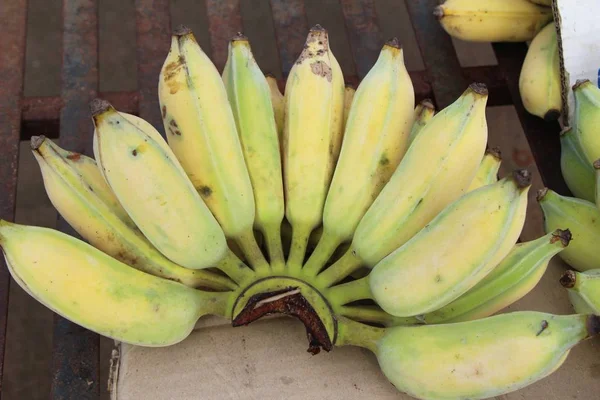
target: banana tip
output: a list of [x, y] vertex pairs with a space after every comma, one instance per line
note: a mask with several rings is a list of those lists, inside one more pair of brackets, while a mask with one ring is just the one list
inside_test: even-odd
[[312, 27], [311, 27], [310, 31], [313, 32], [326, 32], [326, 29], [321, 26], [320, 24], [317, 24]]
[[238, 32], [232, 37], [231, 41], [233, 42], [240, 41], [248, 41], [248, 37], [243, 34], [244, 33]]
[[560, 240], [563, 247], [567, 247], [572, 239], [572, 235], [569, 229], [561, 230], [563, 229], [557, 229], [553, 234], [552, 243], [553, 243], [558, 240]]
[[192, 33], [192, 30], [188, 27], [182, 24], [178, 25], [173, 31], [173, 35], [176, 36], [184, 36]]
[[531, 185], [532, 176], [530, 172], [526, 169], [518, 169], [513, 172], [513, 177], [516, 183], [519, 188], [525, 188]]
[[536, 198], [538, 202], [542, 201], [546, 195], [548, 191], [548, 188], [541, 188], [537, 193], [537, 194]]
[[575, 84], [572, 86], [572, 90], [576, 90], [583, 85], [591, 81], [588, 79], [578, 79]]
[[384, 44], [387, 46], [392, 47], [399, 50], [401, 49], [401, 45], [397, 37], [394, 37], [390, 39]]
[[435, 107], [433, 103], [433, 100], [429, 98], [423, 99], [420, 103], [423, 107], [428, 109], [435, 110]]
[[93, 117], [95, 117], [105, 112], [111, 108], [113, 106], [107, 101], [102, 99], [96, 98], [91, 101], [89, 105], [90, 111]]
[[483, 96], [487, 96], [488, 95], [488, 91], [487, 86], [483, 83], [477, 83], [475, 82], [471, 84], [470, 83], [469, 87], [472, 91], [478, 94]]
[[444, 15], [444, 10], [442, 6], [438, 6], [434, 8], [433, 14], [436, 18], [441, 19]]
[[31, 150], [35, 150], [39, 149], [39, 148], [45, 140], [47, 138], [43, 135], [38, 135], [40, 136], [32, 136], [31, 139], [30, 144]]
[[595, 161], [594, 160], [593, 167], [596, 169], [600, 169], [600, 159], [599, 159]]
[[486, 149], [486, 154], [492, 155], [492, 156], [498, 160], [501, 160], [501, 151], [499, 147], [494, 147]]
[[559, 281], [561, 285], [565, 288], [569, 289], [574, 287], [576, 282], [577, 276], [575, 272], [571, 270], [567, 270], [561, 277]]
[[560, 111], [555, 109], [550, 109], [544, 116], [544, 120], [547, 122], [551, 122], [555, 121], [560, 117], [561, 113]]

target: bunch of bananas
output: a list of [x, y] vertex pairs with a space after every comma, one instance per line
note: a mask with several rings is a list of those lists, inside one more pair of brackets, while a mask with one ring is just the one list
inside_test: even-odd
[[[90, 103], [94, 131], [94, 158], [68, 151], [41, 136], [31, 139], [31, 149], [40, 166], [48, 196], [58, 211], [86, 242], [51, 229], [0, 221], [0, 241], [11, 275], [25, 291], [52, 310], [78, 324], [115, 340], [142, 346], [169, 346], [187, 338], [200, 316], [211, 314], [230, 319], [234, 326], [246, 325], [264, 315], [278, 312], [295, 316], [305, 323], [312, 353], [344, 345], [362, 346], [374, 352], [386, 377], [400, 390], [420, 399], [487, 398], [516, 390], [548, 376], [562, 364], [574, 345], [600, 332], [600, 318], [592, 312], [561, 316], [538, 312], [517, 312], [491, 316], [534, 289], [554, 254], [572, 253], [570, 220], [560, 219], [546, 235], [526, 243], [516, 243], [524, 223], [531, 177], [527, 170], [517, 170], [499, 179], [500, 153], [487, 147], [486, 86], [474, 83], [452, 104], [436, 113], [430, 99], [416, 105], [413, 88], [397, 39], [385, 43], [374, 65], [356, 89], [345, 87], [342, 72], [330, 48], [327, 30], [314, 26], [281, 94], [274, 78], [265, 76], [255, 61], [248, 39], [239, 33], [229, 43], [228, 60], [221, 75], [185, 26], [175, 30], [159, 79], [158, 91], [166, 139], [147, 121], [119, 111], [102, 99]], [[582, 294], [589, 279], [577, 277], [572, 290]]]
[[521, 71], [519, 82], [520, 95], [525, 109], [530, 113], [548, 121], [554, 121], [560, 117], [562, 109], [560, 64], [556, 30], [553, 20], [552, 0], [447, 0], [434, 11], [443, 28], [451, 35], [462, 40], [480, 42], [518, 42], [531, 41]]

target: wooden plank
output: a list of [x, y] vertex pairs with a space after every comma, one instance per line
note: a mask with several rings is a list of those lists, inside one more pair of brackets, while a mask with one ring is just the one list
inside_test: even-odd
[[271, 5], [280, 58], [282, 69], [283, 78], [287, 78], [292, 67], [302, 50], [308, 33], [308, 27], [303, 0], [271, 0]]
[[349, 41], [354, 55], [354, 60], [358, 77], [362, 80], [374, 64], [378, 56], [384, 42], [378, 25], [373, 0], [340, 0], [345, 18]]
[[[9, 2], [5, 2], [0, 9], [0, 70], [0, 146], [2, 153], [0, 160], [0, 218], [14, 221], [19, 143], [24, 73], [25, 51], [26, 17], [27, 0], [14, 0]], [[5, 263], [4, 257], [0, 257], [0, 398], [2, 391], [2, 383], [5, 353], [10, 275]]]
[[159, 74], [170, 47], [170, 25], [169, 0], [135, 0], [136, 22], [136, 40], [138, 71], [139, 105], [139, 116], [149, 122], [165, 137], [157, 91]]
[[[88, 107], [89, 103], [96, 95], [98, 87], [98, 53], [97, 0], [63, 0], [63, 22], [64, 26], [63, 41], [62, 92], [63, 105], [60, 115], [60, 138], [59, 143], [61, 147], [88, 155], [92, 155], [93, 126], [91, 121]], [[99, 336], [55, 314], [53, 348], [53, 374], [51, 399], [95, 399], [99, 397]], [[63, 232], [76, 235], [70, 226], [60, 217], [57, 226]]]
[[270, 3], [269, 0], [255, 0], [251, 2], [241, 2], [241, 7], [242, 23], [244, 28], [243, 33], [249, 38], [252, 48], [252, 52], [256, 61], [263, 72], [272, 74], [278, 79], [282, 77], [281, 68], [277, 47]]
[[243, 30], [239, 0], [230, 0], [226, 1], [218, 0], [206, 0], [207, 11], [212, 52], [212, 59], [219, 71], [222, 71], [227, 59], [228, 44], [231, 38], [237, 33]]

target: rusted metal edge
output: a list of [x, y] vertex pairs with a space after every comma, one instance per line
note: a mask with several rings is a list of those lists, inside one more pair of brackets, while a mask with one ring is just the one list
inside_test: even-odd
[[466, 81], [450, 36], [445, 32], [432, 12], [439, 4], [439, 0], [412, 0], [405, 3], [409, 12], [418, 45], [420, 49], [424, 64], [428, 72], [434, 95], [438, 108], [443, 108], [455, 101], [471, 82]]
[[283, 77], [287, 77], [296, 60], [302, 51], [309, 29], [303, 0], [270, 0], [272, 12], [273, 20]]
[[[14, 221], [19, 145], [19, 134], [21, 127], [21, 116], [25, 53], [26, 18], [27, 0], [14, 0], [6, 2], [0, 8], [0, 69], [0, 146], [2, 153], [0, 160], [0, 218]], [[2, 391], [3, 372], [5, 353], [7, 320], [8, 314], [8, 300], [10, 281], [10, 275], [6, 266], [4, 257], [0, 257], [0, 398]]]
[[352, 51], [357, 74], [361, 79], [364, 78], [374, 64], [380, 52], [383, 45], [383, 39], [377, 21], [377, 17], [373, 0], [340, 0], [345, 21], [347, 34]]
[[526, 43], [494, 43], [493, 47], [498, 61], [498, 68], [504, 77], [516, 111], [543, 181], [544, 185], [563, 195], [571, 195], [562, 175], [559, 163], [561, 152], [559, 135], [560, 129], [558, 122], [546, 122], [542, 119], [527, 112], [523, 105], [519, 90], [519, 78], [523, 61], [527, 51]]
[[[88, 109], [88, 102], [97, 96], [98, 84], [98, 49], [97, 0], [63, 0], [62, 76], [61, 96], [63, 100], [63, 106], [60, 113], [60, 147], [92, 156], [93, 127]], [[55, 314], [54, 327], [51, 399], [98, 399], [100, 393], [99, 370], [99, 336]], [[76, 235], [63, 219], [59, 218], [57, 226], [59, 230], [69, 234]]]
[[160, 111], [158, 96], [158, 80], [159, 74], [169, 49], [171, 33], [170, 20], [169, 0], [135, 0], [136, 22], [136, 45], [138, 68], [139, 110], [139, 116], [150, 123], [165, 137], [164, 128]]
[[228, 46], [230, 39], [239, 32], [243, 32], [243, 27], [240, 6], [240, 0], [230, 0], [226, 1], [218, 0], [206, 0], [206, 4], [210, 38], [212, 53], [212, 59], [219, 71], [222, 71], [227, 60]]

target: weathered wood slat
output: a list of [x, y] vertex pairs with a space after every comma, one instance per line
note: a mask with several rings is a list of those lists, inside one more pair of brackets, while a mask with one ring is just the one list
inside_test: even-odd
[[224, 1], [218, 0], [206, 0], [207, 11], [209, 24], [209, 29], [212, 51], [212, 59], [219, 71], [222, 71], [227, 59], [228, 45], [230, 39], [237, 33], [243, 30], [241, 13], [240, 8], [240, 0], [234, 0]]
[[302, 50], [308, 33], [308, 27], [303, 0], [271, 0], [271, 5], [280, 58], [282, 69], [283, 77], [287, 78], [292, 67]]

